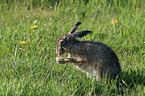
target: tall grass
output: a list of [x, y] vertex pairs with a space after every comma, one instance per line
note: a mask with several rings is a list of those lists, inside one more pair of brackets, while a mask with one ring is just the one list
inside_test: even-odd
[[[16, 95], [49, 95], [53, 96], [60, 95], [124, 95], [145, 95], [145, 50], [144, 25], [145, 27], [144, 18], [145, 14], [144, 11], [145, 5], [144, 0], [74, 0], [70, 1], [62, 0], [29, 0], [25, 1], [21, 0], [1, 0], [0, 3], [0, 59], [0, 95], [9, 95], [7, 96]], [[102, 81], [97, 81], [92, 78], [87, 77], [86, 73], [84, 73], [74, 68], [73, 64], [60, 65], [56, 63], [55, 58], [58, 55], [55, 53], [56, 43], [57, 39], [63, 34], [68, 32], [71, 28], [77, 21], [81, 21], [82, 23], [78, 30], [88, 29], [93, 31], [93, 33], [79, 40], [91, 40], [100, 41], [108, 45], [115, 51], [119, 58], [121, 65], [123, 71], [119, 79], [109, 81], [104, 78]], [[34, 29], [30, 27], [35, 25], [39, 26]], [[27, 44], [20, 44], [21, 41], [25, 41]], [[112, 23], [112, 20], [117, 20], [117, 23]]]

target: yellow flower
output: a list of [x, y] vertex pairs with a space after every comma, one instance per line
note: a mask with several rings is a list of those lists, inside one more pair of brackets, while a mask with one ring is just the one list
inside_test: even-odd
[[25, 41], [21, 41], [20, 44], [26, 44], [26, 42]]
[[117, 23], [117, 20], [113, 20], [112, 23]]
[[9, 51], [9, 48], [6, 49]]
[[37, 28], [39, 26], [32, 26], [31, 29]]

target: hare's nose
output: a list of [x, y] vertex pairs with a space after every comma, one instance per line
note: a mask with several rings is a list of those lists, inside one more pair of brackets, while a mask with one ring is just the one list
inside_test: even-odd
[[58, 51], [61, 51], [62, 49], [60, 45], [58, 48]]

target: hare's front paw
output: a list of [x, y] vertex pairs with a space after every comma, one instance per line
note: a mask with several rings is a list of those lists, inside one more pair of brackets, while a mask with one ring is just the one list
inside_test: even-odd
[[64, 64], [65, 63], [64, 58], [65, 57], [56, 57], [56, 62], [60, 64]]

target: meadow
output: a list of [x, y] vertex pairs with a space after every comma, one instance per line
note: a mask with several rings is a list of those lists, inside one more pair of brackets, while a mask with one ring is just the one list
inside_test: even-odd
[[[145, 95], [145, 27], [145, 0], [25, 0], [27, 1], [19, 0], [1, 0], [0, 3], [0, 79], [0, 96], [23, 96], [27, 95], [32, 96], [40, 95], [47, 96], [86, 96], [103, 95], [107, 96], [126, 95], [130, 95], [141, 96]], [[83, 38], [78, 40], [88, 40], [99, 41], [104, 43], [111, 47], [116, 53], [119, 58], [122, 70], [121, 76], [117, 79], [109, 81], [104, 78], [100, 81], [94, 80], [94, 77], [88, 77], [86, 73], [81, 72], [81, 71], [75, 68], [73, 64], [67, 64], [61, 65], [57, 64], [55, 59], [57, 55], [55, 51], [56, 47], [57, 39], [65, 33], [68, 33], [73, 26], [78, 21], [82, 22], [82, 23], [77, 30], [84, 30], [88, 29], [92, 31], [92, 33]]]

